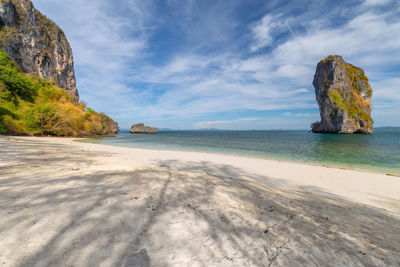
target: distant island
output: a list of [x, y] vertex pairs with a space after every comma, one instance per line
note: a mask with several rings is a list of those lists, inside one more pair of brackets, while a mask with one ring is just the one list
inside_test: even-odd
[[72, 50], [63, 31], [52, 21], [35, 9], [31, 1], [27, 0], [8, 0], [0, 2], [0, 133], [12, 135], [42, 135], [65, 136], [94, 136], [113, 135], [119, 131], [118, 124], [105, 114], [98, 113], [86, 106], [83, 102], [79, 102], [79, 95], [77, 90], [73, 64]]
[[373, 121], [371, 117], [371, 106], [372, 90], [367, 77], [362, 69], [345, 62], [341, 56], [331, 55], [318, 63], [313, 82], [320, 111], [321, 121], [311, 124], [312, 131], [316, 133], [342, 133], [349, 134], [354, 133], [371, 134], [373, 131]]
[[129, 131], [130, 133], [135, 134], [133, 133], [146, 134], [154, 134], [158, 133], [158, 128], [146, 126], [142, 123], [140, 123], [132, 125]]

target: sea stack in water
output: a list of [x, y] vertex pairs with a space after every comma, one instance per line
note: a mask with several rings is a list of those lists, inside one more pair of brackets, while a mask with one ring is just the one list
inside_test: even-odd
[[142, 123], [138, 123], [140, 124], [134, 124], [130, 129], [130, 133], [134, 133], [149, 134], [156, 134], [158, 131], [158, 129], [153, 127], [146, 126]]
[[321, 121], [311, 124], [312, 131], [316, 133], [339, 133], [350, 134], [354, 133], [371, 134], [373, 131], [373, 121], [371, 117], [371, 106], [372, 90], [369, 84], [368, 79], [362, 69], [345, 62], [341, 56], [331, 55], [318, 63], [313, 82], [320, 111]]

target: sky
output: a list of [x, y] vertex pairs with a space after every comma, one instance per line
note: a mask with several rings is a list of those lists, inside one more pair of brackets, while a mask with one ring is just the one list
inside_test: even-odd
[[121, 129], [127, 129], [134, 123], [143, 122], [148, 125], [161, 128], [182, 129], [198, 129], [211, 128], [241, 130], [248, 129], [308, 129], [311, 123], [320, 119], [312, 81], [317, 63], [322, 59], [332, 54], [342, 55], [346, 61], [364, 69], [373, 89], [372, 114], [376, 126], [400, 126], [400, 0], [309, 0], [296, 1], [272, 0], [268, 1], [244, 0], [85, 0], [33, 0], [34, 6], [59, 25], [65, 33], [73, 49], [77, 85], [81, 100], [97, 111], [106, 113], [119, 123]]

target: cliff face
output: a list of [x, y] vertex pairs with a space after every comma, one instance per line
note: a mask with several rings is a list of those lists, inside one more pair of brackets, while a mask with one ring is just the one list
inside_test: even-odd
[[0, 0], [0, 46], [21, 68], [26, 73], [36, 73], [39, 77], [54, 81], [59, 87], [64, 88], [73, 102], [78, 102], [79, 97], [76, 85], [73, 62], [72, 50], [62, 30], [53, 22], [36, 10], [30, 0]]
[[96, 112], [79, 101], [79, 97], [76, 85], [73, 62], [72, 50], [62, 30], [53, 22], [36, 10], [30, 0], [0, 0], [0, 133], [16, 135], [44, 135], [67, 136], [95, 136], [112, 135], [119, 131], [118, 124], [105, 114]]
[[373, 121], [371, 117], [371, 104], [372, 90], [363, 70], [344, 61], [341, 56], [328, 56], [327, 58], [319, 62], [317, 66], [313, 82], [320, 111], [321, 121], [312, 124], [312, 131], [319, 133], [356, 133], [371, 134], [373, 131]]

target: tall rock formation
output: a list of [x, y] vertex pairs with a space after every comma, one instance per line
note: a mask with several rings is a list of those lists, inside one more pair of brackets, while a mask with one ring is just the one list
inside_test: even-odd
[[39, 77], [54, 81], [59, 87], [64, 88], [74, 102], [79, 100], [74, 71], [72, 50], [62, 30], [53, 22], [34, 8], [33, 3], [29, 0], [0, 0], [0, 46], [21, 68], [25, 73], [36, 73]]
[[313, 82], [320, 111], [321, 121], [312, 124], [312, 131], [316, 133], [344, 133], [349, 134], [354, 133], [371, 134], [373, 131], [373, 121], [371, 117], [371, 105], [372, 91], [367, 78], [363, 70], [344, 61], [342, 57], [337, 55], [329, 56], [318, 63]]

